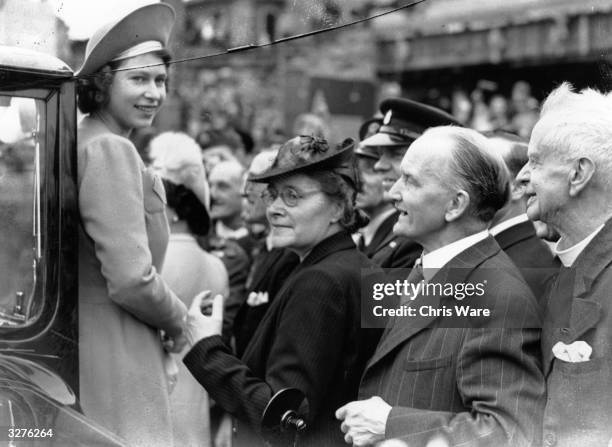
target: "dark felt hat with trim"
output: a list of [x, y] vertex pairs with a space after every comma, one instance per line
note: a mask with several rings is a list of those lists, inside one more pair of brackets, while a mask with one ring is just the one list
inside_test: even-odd
[[359, 185], [359, 175], [357, 170], [353, 152], [356, 143], [350, 138], [335, 146], [330, 146], [327, 141], [321, 138], [303, 135], [291, 139], [281, 146], [271, 166], [262, 173], [249, 176], [248, 181], [267, 183], [278, 177], [302, 172], [306, 173], [314, 171], [332, 170], [342, 176], [358, 189]]
[[149, 41], [156, 41], [166, 48], [175, 19], [174, 9], [166, 3], [154, 3], [136, 9], [124, 16], [108, 23], [97, 29], [87, 43], [84, 62], [75, 75], [82, 76], [93, 74], [124, 51], [138, 44]]
[[377, 133], [367, 138], [360, 143], [364, 146], [407, 146], [424, 132], [427, 128], [436, 126], [449, 125], [462, 126], [454, 117], [440, 109], [414, 101], [402, 98], [390, 98], [381, 102], [380, 109], [383, 115], [382, 123]]

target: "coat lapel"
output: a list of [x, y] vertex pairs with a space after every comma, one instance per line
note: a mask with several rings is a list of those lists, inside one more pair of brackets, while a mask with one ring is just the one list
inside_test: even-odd
[[393, 233], [393, 227], [397, 221], [399, 213], [395, 212], [384, 220], [377, 230], [369, 245], [365, 248], [364, 252], [369, 258], [386, 246], [395, 236]]
[[[580, 254], [569, 271], [573, 276], [573, 287], [570, 287], [571, 299], [571, 311], [569, 321], [569, 328], [546, 328], [543, 334], [542, 345], [545, 375], [549, 374], [554, 358], [552, 347], [559, 341], [569, 344], [577, 340], [589, 330], [595, 327], [601, 318], [602, 314], [602, 306], [599, 301], [605, 296], [599, 295], [588, 296], [594, 283], [604, 270], [612, 265], [612, 219], [607, 221], [604, 227]], [[549, 308], [553, 309], [556, 296], [549, 296], [550, 303]]]
[[494, 236], [497, 242], [503, 250], [517, 243], [535, 236], [535, 230], [531, 221], [526, 221], [510, 227], [495, 236]]
[[[492, 236], [490, 236], [465, 250], [452, 259], [434, 275], [430, 282], [437, 283], [451, 283], [464, 281], [474, 269], [487, 259], [498, 253], [501, 249]], [[390, 319], [388, 325], [394, 325], [387, 328], [374, 354], [368, 363], [368, 369], [374, 365], [398, 347], [424, 329], [432, 326], [438, 317], [431, 316], [427, 317], [400, 317]], [[437, 304], [442, 300], [447, 300], [447, 297], [427, 297]], [[412, 303], [418, 302], [418, 296]]]

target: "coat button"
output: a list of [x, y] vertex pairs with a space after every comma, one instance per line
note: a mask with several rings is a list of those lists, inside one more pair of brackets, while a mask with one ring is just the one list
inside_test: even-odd
[[557, 440], [555, 434], [551, 432], [550, 432], [546, 434], [544, 438], [544, 444], [549, 447], [555, 445]]

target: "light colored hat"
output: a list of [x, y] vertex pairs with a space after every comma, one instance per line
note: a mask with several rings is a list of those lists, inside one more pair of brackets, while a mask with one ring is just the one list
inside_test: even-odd
[[[137, 45], [149, 42], [159, 42], [159, 49], [166, 47], [175, 19], [174, 9], [170, 5], [163, 3], [156, 3], [137, 8], [123, 17], [108, 23], [97, 29], [87, 43], [83, 65], [77, 72], [76, 76], [83, 76], [92, 74], [127, 50]], [[150, 51], [153, 47], [149, 45], [149, 51], [142, 51], [140, 55]], [[132, 54], [125, 57], [131, 57], [138, 54]]]
[[178, 184], [183, 183], [176, 176], [182, 169], [190, 167], [203, 165], [200, 153], [200, 148], [193, 138], [181, 132], [165, 132], [152, 139], [149, 145], [150, 151], [150, 156], [153, 161], [153, 165], [162, 176]]

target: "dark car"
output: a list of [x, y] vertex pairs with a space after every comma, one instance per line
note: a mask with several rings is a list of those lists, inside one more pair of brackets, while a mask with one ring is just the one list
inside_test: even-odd
[[75, 81], [72, 71], [65, 63], [51, 56], [22, 49], [0, 46], [0, 445], [20, 445], [107, 446], [125, 445], [122, 440], [79, 413], [77, 245], [78, 215], [76, 197], [76, 106]]

